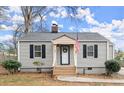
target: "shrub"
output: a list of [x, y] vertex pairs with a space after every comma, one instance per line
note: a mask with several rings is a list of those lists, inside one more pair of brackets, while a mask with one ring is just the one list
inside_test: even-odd
[[33, 64], [36, 66], [40, 66], [44, 64], [38, 61], [34, 61]]
[[109, 60], [105, 62], [106, 73], [107, 75], [111, 75], [116, 72], [119, 72], [121, 68], [120, 64], [116, 61], [118, 60]]
[[43, 63], [38, 61], [34, 61], [33, 64], [38, 67], [36, 68], [38, 72], [42, 73], [41, 72], [41, 68], [38, 68], [43, 65], [45, 65]]
[[18, 68], [21, 67], [21, 63], [18, 62], [14, 60], [8, 60], [3, 62], [2, 61], [2, 66], [5, 68], [12, 74], [18, 71]]

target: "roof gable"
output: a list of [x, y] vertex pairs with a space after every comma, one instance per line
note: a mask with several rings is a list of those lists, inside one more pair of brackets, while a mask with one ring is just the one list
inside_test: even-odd
[[64, 36], [69, 38], [75, 40], [75, 38], [73, 38], [65, 34], [63, 35], [58, 37], [54, 39], [52, 40], [54, 40], [64, 37]]
[[70, 37], [66, 35], [61, 35], [63, 36], [57, 37], [57, 38], [52, 40], [53, 44], [75, 44], [75, 39]]

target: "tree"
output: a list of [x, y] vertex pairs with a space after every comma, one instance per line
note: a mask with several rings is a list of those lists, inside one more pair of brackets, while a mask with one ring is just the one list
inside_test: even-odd
[[120, 66], [124, 66], [124, 52], [120, 51], [122, 52], [118, 52], [116, 55], [115, 60], [120, 61], [118, 62], [122, 65]]
[[7, 17], [5, 13], [5, 12], [8, 8], [9, 7], [1, 6], [0, 7], [0, 20], [8, 19], [7, 18]]
[[[33, 7], [35, 6], [22, 6], [21, 9], [24, 19], [24, 31], [25, 33], [30, 32], [32, 32], [33, 22], [34, 19], [39, 16], [41, 20], [40, 22], [41, 24], [40, 28], [41, 26], [42, 28], [41, 29], [43, 30], [42, 22], [43, 22], [43, 17], [48, 14], [48, 13], [52, 11], [56, 12], [56, 9], [54, 9], [58, 7], [55, 7], [53, 10], [53, 7], [51, 8], [44, 6], [37, 7], [39, 6], [35, 7], [37, 6]], [[75, 6], [71, 7], [73, 6], [67, 7], [66, 5], [65, 9], [67, 10], [68, 14], [73, 14], [74, 16], [77, 12], [76, 9], [79, 8]], [[69, 17], [74, 19], [74, 17], [70, 15]]]
[[[21, 38], [22, 33], [25, 32], [25, 33], [32, 32], [33, 26], [36, 24], [33, 22], [38, 16], [40, 19], [40, 24], [38, 28], [40, 28], [37, 30], [44, 31], [48, 31], [46, 27], [44, 27], [43, 23], [44, 25], [43, 17], [44, 19], [44, 15], [45, 16], [52, 11], [55, 12], [57, 11], [57, 7], [51, 8], [44, 6], [21, 6], [21, 9], [24, 20], [24, 22], [22, 23], [17, 24], [17, 26], [15, 30], [13, 32], [13, 39], [9, 41], [11, 42], [9, 43], [6, 42], [6, 44], [9, 48], [9, 52], [10, 50], [12, 54], [12, 47], [16, 56], [17, 54], [17, 40], [20, 36]], [[73, 6], [66, 6], [65, 9], [67, 10], [68, 14], [72, 14], [74, 15], [72, 16], [70, 15], [69, 17], [72, 19], [74, 19], [74, 17], [72, 17], [75, 16], [77, 12], [76, 9], [79, 7]], [[35, 28], [36, 30], [36, 27]]]
[[5, 48], [4, 47], [3, 43], [0, 43], [0, 52], [4, 51]]
[[22, 36], [23, 25], [21, 24], [22, 25], [18, 25], [17, 27], [13, 32], [13, 37], [11, 41], [12, 44], [14, 48], [14, 52], [16, 56], [17, 54], [17, 39]]
[[[44, 22], [43, 20], [44, 16], [49, 15], [47, 14], [51, 12], [51, 11], [55, 12], [57, 11], [57, 7], [53, 7], [49, 8], [51, 7], [41, 6], [22, 6], [21, 9], [24, 20], [24, 22], [22, 23], [17, 24], [16, 23], [17, 27], [13, 32], [13, 39], [8, 42], [5, 42], [3, 43], [9, 47], [8, 51], [9, 53], [11, 52], [12, 54], [12, 49], [17, 56], [17, 40], [20, 36], [21, 38], [22, 33], [25, 32], [25, 33], [32, 32], [32, 30], [34, 26], [35, 22], [34, 24], [34, 20], [38, 17], [40, 18], [40, 22], [39, 29], [42, 31], [48, 31], [44, 25], [43, 26]], [[75, 15], [76, 13], [76, 9], [79, 7], [68, 6], [70, 7], [66, 6], [65, 9], [67, 10], [68, 14], [72, 14]], [[0, 7], [1, 12], [2, 10], [1, 15], [3, 15], [4, 10], [8, 8], [5, 7]], [[74, 19], [73, 16], [70, 15], [69, 17], [72, 19]]]
[[[3, 41], [4, 47], [5, 45], [5, 50], [7, 54], [6, 56], [7, 60], [9, 58], [10, 60], [10, 56], [13, 54], [14, 55], [15, 54], [13, 45], [11, 44], [11, 40], [7, 41]], [[7, 55], [8, 55], [8, 56], [7, 57]]]
[[0, 19], [4, 17], [4, 7], [2, 6], [0, 6]]
[[119, 52], [115, 58], [116, 60], [120, 60], [124, 59], [124, 53], [122, 51], [120, 54]]
[[3, 56], [2, 57], [3, 60], [5, 60], [5, 56], [4, 51], [5, 53], [5, 47], [3, 43], [0, 43], [0, 52], [1, 52]]
[[22, 6], [21, 9], [24, 19], [24, 31], [25, 33], [30, 32], [32, 32], [32, 29], [33, 19], [37, 17], [38, 16], [40, 16], [42, 19], [42, 16], [40, 15], [42, 12], [43, 11], [47, 8], [44, 6], [39, 7], [27, 6]]
[[[8, 18], [7, 17], [5, 13], [5, 10], [8, 8], [4, 6], [0, 6], [0, 20], [4, 20]], [[3, 29], [1, 26], [0, 24], [0, 29]]]

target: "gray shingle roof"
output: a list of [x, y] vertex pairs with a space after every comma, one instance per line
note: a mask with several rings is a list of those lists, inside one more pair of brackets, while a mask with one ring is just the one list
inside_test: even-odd
[[[57, 38], [58, 37], [63, 36], [61, 35], [66, 35], [72, 38], [76, 39], [77, 35], [77, 33], [75, 32], [60, 32], [56, 33], [46, 32], [32, 32], [25, 34], [23, 37], [19, 38], [19, 41], [37, 41], [35, 40], [40, 41], [50, 41]], [[97, 33], [85, 32], [79, 32], [78, 35], [78, 39], [81, 40], [93, 40], [100, 41], [98, 40], [102, 41], [106, 41], [107, 39], [101, 35]]]

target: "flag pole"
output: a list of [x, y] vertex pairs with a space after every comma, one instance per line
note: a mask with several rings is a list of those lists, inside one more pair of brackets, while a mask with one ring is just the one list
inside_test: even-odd
[[[77, 60], [78, 53], [76, 53], [75, 58], [75, 66], [77, 66]], [[76, 35], [77, 33], [76, 38], [76, 46], [77, 48], [78, 36], [78, 30], [76, 29], [77, 30]], [[76, 68], [76, 75], [77, 73], [77, 67]], [[78, 52], [77, 49], [76, 52]]]
[[77, 41], [78, 39], [78, 29], [77, 31]]

